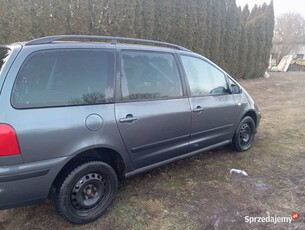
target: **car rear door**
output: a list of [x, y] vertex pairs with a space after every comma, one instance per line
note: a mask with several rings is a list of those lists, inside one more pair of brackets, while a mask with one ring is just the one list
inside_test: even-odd
[[[3, 88], [3, 100], [6, 104], [5, 117], [4, 123], [12, 125], [17, 133], [19, 144], [24, 162], [30, 162], [70, 156], [91, 149], [108, 147], [114, 149], [120, 153], [124, 153], [125, 148], [116, 125], [114, 113], [115, 53], [114, 47], [110, 46], [106, 47], [95, 44], [88, 48], [85, 44], [79, 48], [79, 44], [55, 44], [42, 49], [38, 46], [26, 46], [23, 51], [16, 59], [14, 68], [11, 68]], [[130, 165], [128, 156], [122, 155], [127, 170]]]
[[189, 85], [190, 102], [192, 111], [192, 123], [190, 143], [190, 147], [191, 151], [219, 144], [223, 144], [231, 140], [234, 132], [235, 125], [238, 119], [238, 112], [234, 97], [229, 90], [225, 75], [220, 69], [209, 62], [197, 56], [181, 55], [182, 64], [186, 74]]
[[120, 89], [120, 99], [115, 105], [115, 114], [120, 133], [127, 148], [135, 168], [139, 168], [166, 160], [180, 155], [189, 151], [189, 139], [191, 123], [191, 116], [190, 105], [187, 97], [183, 91], [180, 75], [177, 67], [175, 55], [169, 52], [163, 52], [132, 50], [122, 50], [120, 56], [121, 64]]

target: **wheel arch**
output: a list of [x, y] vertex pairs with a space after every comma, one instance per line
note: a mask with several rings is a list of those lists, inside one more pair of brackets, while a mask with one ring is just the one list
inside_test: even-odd
[[[244, 114], [243, 115], [240, 120], [232, 138], [231, 144], [231, 148], [235, 150], [240, 152], [248, 150], [252, 145], [254, 140], [254, 137], [256, 130], [258, 120], [257, 119], [257, 114], [255, 113], [256, 112], [251, 110], [249, 111], [248, 111]], [[240, 128], [246, 118], [248, 119], [251, 118], [252, 120], [251, 122], [254, 127], [253, 126], [253, 131], [252, 131], [250, 136], [249, 141], [247, 140], [243, 142], [246, 142], [246, 147], [241, 145], [244, 145], [240, 143], [239, 138], [240, 132]]]
[[256, 127], [257, 125], [257, 115], [255, 111], [251, 110], [250, 110], [246, 112], [245, 113], [241, 118], [240, 121], [247, 116], [251, 117], [253, 120], [255, 124]]
[[93, 148], [85, 150], [81, 152], [76, 155], [65, 164], [57, 174], [52, 184], [51, 190], [53, 189], [52, 188], [60, 183], [63, 177], [67, 176], [71, 170], [72, 169], [82, 164], [83, 163], [91, 161], [101, 161], [106, 163], [110, 165], [115, 171], [119, 179], [124, 179], [125, 175], [125, 163], [123, 157], [116, 151], [110, 148], [102, 147], [95, 147], [97, 148]]

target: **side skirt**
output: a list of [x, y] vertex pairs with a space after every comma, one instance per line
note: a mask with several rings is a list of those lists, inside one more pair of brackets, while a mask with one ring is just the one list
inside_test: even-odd
[[191, 157], [196, 155], [204, 151], [207, 151], [213, 149], [229, 144], [232, 141], [228, 140], [227, 140], [214, 145], [209, 146], [198, 150], [193, 151], [189, 153], [182, 155], [160, 162], [147, 166], [143, 167], [127, 173], [125, 174], [125, 178], [128, 178], [133, 177], [137, 175], [151, 170], [167, 164], [172, 163], [176, 161]]

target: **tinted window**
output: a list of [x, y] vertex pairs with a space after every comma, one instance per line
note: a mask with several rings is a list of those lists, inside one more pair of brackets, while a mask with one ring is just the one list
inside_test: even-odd
[[2, 68], [4, 64], [8, 58], [10, 53], [10, 49], [6, 48], [0, 48], [0, 73], [1, 73]]
[[215, 95], [224, 94], [228, 92], [227, 83], [225, 79], [225, 75], [219, 70], [207, 62], [200, 59], [188, 56], [181, 56], [182, 60], [187, 76], [190, 87], [192, 97], [193, 96]]
[[113, 99], [113, 89], [114, 57], [112, 53], [108, 51], [94, 50], [56, 50], [54, 51], [47, 51], [37, 52], [29, 56], [21, 68], [16, 79], [12, 96], [12, 102], [15, 107], [20, 108], [37, 107], [93, 104], [111, 102]]
[[166, 98], [173, 98], [182, 96], [182, 90], [179, 75], [174, 57], [172, 54], [155, 52], [133, 51], [123, 51], [122, 56], [123, 63], [122, 90], [123, 100], [155, 99]]

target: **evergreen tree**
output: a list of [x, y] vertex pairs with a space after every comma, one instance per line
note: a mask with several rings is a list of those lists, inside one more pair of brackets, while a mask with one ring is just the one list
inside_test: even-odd
[[273, 1], [268, 5], [264, 4], [259, 7], [255, 6], [250, 13], [247, 4], [242, 11], [236, 4], [235, 0], [144, 0], [47, 0], [2, 0], [0, 7], [0, 43], [20, 41], [43, 36], [61, 34], [90, 34], [137, 37], [171, 42], [185, 46], [209, 58], [224, 69], [234, 77], [252, 78], [261, 76], [267, 67], [272, 43], [274, 22]]
[[9, 6], [8, 2], [11, 0], [5, 0], [0, 6], [0, 43], [5, 43], [12, 42], [9, 40], [10, 34], [10, 29], [9, 31], [10, 22], [8, 18], [9, 10]]
[[226, 6], [225, 27], [226, 29], [223, 38], [225, 42], [224, 51], [223, 50], [224, 66], [225, 70], [229, 71], [233, 76], [235, 76], [237, 71], [238, 55], [238, 51], [239, 47], [238, 47], [240, 36], [240, 20], [239, 22], [240, 13], [236, 5], [235, 0], [226, 0]]
[[8, 6], [7, 8], [8, 10], [7, 19], [9, 23], [8, 24], [9, 33], [8, 40], [10, 42], [24, 41], [32, 38], [31, 33], [32, 28], [31, 30], [32, 25], [30, 16], [31, 12], [30, 8], [31, 2], [30, 0], [25, 1], [19, 0], [13, 0], [7, 2]]
[[265, 64], [265, 69], [267, 69], [270, 55], [270, 52], [272, 48], [272, 42], [274, 34], [274, 11], [273, 0], [271, 0], [270, 4], [267, 6], [265, 14], [266, 33], [266, 45], [264, 50], [263, 59], [263, 60]]
[[246, 66], [244, 76], [245, 79], [251, 78], [255, 72], [256, 60], [257, 57], [255, 56], [257, 47], [257, 43], [255, 33], [255, 19], [257, 12], [257, 5], [255, 5], [247, 19], [246, 27], [247, 33], [248, 46], [248, 50], [246, 62]]
[[141, 0], [136, 0], [135, 5], [135, 17], [134, 24], [135, 36], [140, 38], [144, 38], [144, 30], [146, 29], [144, 23], [144, 14], [145, 14], [144, 10], [143, 1]]
[[195, 22], [195, 27], [193, 45], [193, 49], [202, 54], [206, 56], [207, 56], [206, 43], [208, 43], [207, 23], [207, 1], [199, 0], [195, 2], [197, 6], [196, 9], [196, 15], [197, 19]]
[[155, 10], [155, 1], [153, 0], [147, 0], [143, 1], [143, 15], [144, 25], [143, 34], [143, 38], [152, 39], [153, 39], [154, 29]]
[[118, 24], [118, 28], [117, 35], [120, 36], [132, 37], [136, 37], [134, 26], [135, 24], [135, 14], [136, 4], [136, 0], [118, 0], [118, 5], [116, 14], [118, 15], [118, 21], [117, 19]]
[[117, 10], [117, 1], [109, 0], [93, 0], [93, 28], [94, 34], [106, 36], [110, 36], [110, 35], [114, 36], [118, 35], [116, 31], [119, 31], [119, 24]]
[[241, 34], [239, 46], [238, 52], [239, 51], [238, 59], [238, 63], [237, 67], [238, 69], [237, 73], [237, 77], [241, 78], [245, 75], [246, 65], [247, 67], [247, 62], [248, 44], [248, 39], [246, 27], [245, 25], [242, 25], [241, 32]]
[[173, 1], [155, 0], [154, 3], [154, 8], [155, 16], [153, 30], [153, 38], [157, 40], [170, 42], [172, 38], [171, 38], [173, 27], [174, 29], [175, 24], [172, 24], [174, 15], [173, 12]]
[[227, 37], [227, 31], [232, 29], [227, 27], [228, 9], [228, 0], [224, 0], [220, 5], [221, 27], [220, 33], [220, 37], [219, 52], [220, 56], [217, 62], [218, 65], [223, 67], [225, 69], [223, 70], [229, 71], [229, 67], [230, 65], [227, 61], [225, 57], [226, 56], [225, 53], [228, 47], [229, 42], [227, 39], [228, 35]]
[[205, 22], [206, 28], [206, 38], [204, 44], [205, 56], [209, 58], [211, 58], [211, 50], [213, 35], [212, 37], [212, 33], [213, 29], [212, 24], [213, 19], [212, 12], [213, 7], [212, 9], [213, 0], [206, 0], [206, 24]]
[[266, 70], [265, 66], [264, 57], [264, 51], [266, 48], [266, 42], [267, 44], [266, 37], [266, 32], [265, 13], [267, 6], [265, 3], [262, 7], [258, 7], [257, 18], [256, 16], [255, 27], [255, 32], [257, 44], [256, 54], [255, 55], [256, 59], [255, 66], [255, 71], [252, 77], [253, 78], [259, 76]]
[[183, 43], [180, 44], [182, 44], [188, 48], [191, 49], [195, 48], [194, 47], [194, 43], [197, 38], [197, 37], [194, 36], [196, 31], [197, 23], [197, 12], [196, 8], [197, 4], [197, 0], [184, 0], [183, 3], [182, 7], [186, 9], [185, 14], [185, 26], [183, 35], [185, 36], [183, 39]]
[[249, 8], [247, 4], [246, 4], [243, 9], [241, 13], [241, 18], [240, 16], [241, 22], [241, 36], [239, 46], [238, 64], [238, 68], [237, 77], [244, 78], [245, 78], [246, 72], [247, 63], [248, 45], [248, 40], [247, 25], [246, 25], [248, 18], [250, 14]]
[[210, 27], [209, 27], [211, 35], [210, 45], [209, 50], [210, 48], [209, 58], [216, 63], [219, 63], [222, 58], [223, 53], [222, 55], [219, 51], [220, 51], [221, 31], [221, 19], [222, 17], [220, 9], [221, 9], [221, 4], [224, 4], [224, 0], [215, 1], [211, 0], [207, 0], [210, 1], [211, 6], [211, 10], [208, 14], [210, 19]]
[[177, 0], [173, 6], [172, 11], [173, 9], [173, 17], [171, 17], [171, 23], [173, 27], [172, 28], [171, 33], [170, 42], [175, 43], [181, 45], [185, 45], [187, 40], [188, 36], [186, 33], [186, 20], [187, 16], [186, 1], [182, 0]]

